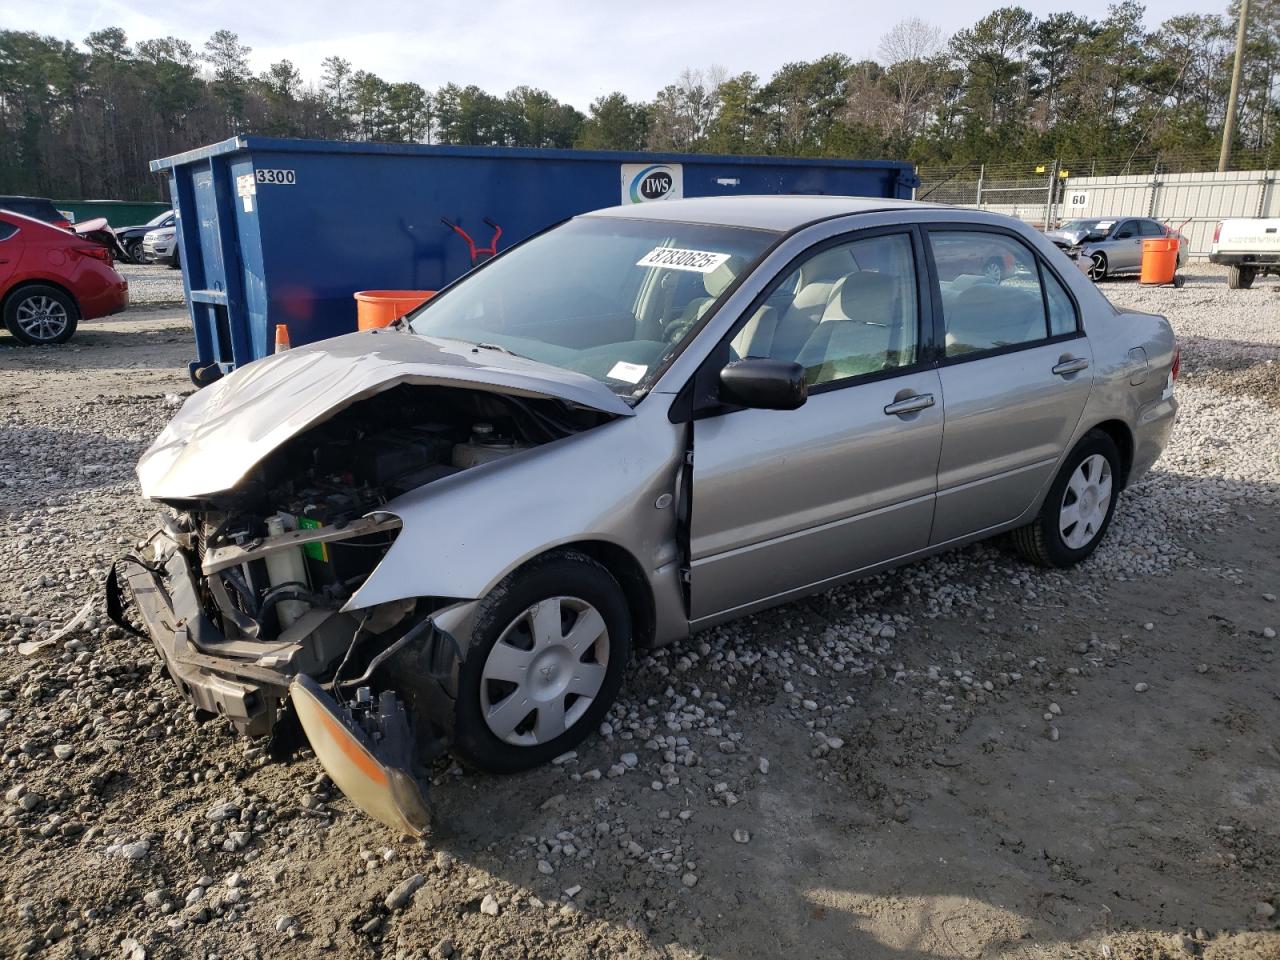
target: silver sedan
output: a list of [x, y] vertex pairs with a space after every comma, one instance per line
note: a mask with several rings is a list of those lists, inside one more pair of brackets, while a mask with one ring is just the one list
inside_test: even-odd
[[114, 618], [153, 641], [177, 684], [198, 708], [256, 736], [298, 722], [332, 779], [363, 809], [399, 830], [416, 834], [428, 819], [420, 765], [446, 749], [485, 771], [520, 771], [576, 745], [606, 717], [634, 650], [680, 641], [703, 627], [1003, 532], [1030, 562], [1062, 568], [1086, 560], [1106, 534], [1121, 493], [1161, 455], [1174, 421], [1178, 347], [1164, 318], [1115, 309], [1052, 243], [1014, 219], [928, 204], [829, 197], [697, 198], [586, 214], [510, 249], [452, 286], [393, 328], [342, 336], [255, 362], [192, 396], [138, 464], [142, 492], [163, 506], [161, 529], [112, 571], [108, 601]]

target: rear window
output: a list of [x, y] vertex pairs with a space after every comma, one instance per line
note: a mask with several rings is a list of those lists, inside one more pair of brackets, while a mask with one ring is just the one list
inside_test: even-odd
[[17, 233], [17, 228], [14, 226], [4, 221], [0, 221], [0, 242], [8, 239]]
[[9, 211], [51, 223], [65, 219], [56, 209], [51, 201], [46, 199], [10, 197], [0, 197], [0, 208]]

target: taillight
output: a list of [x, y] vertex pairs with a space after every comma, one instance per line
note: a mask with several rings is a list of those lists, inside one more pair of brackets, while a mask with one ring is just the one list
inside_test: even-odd
[[111, 250], [104, 246], [95, 245], [88, 247], [79, 247], [75, 248], [78, 253], [82, 255], [102, 262], [109, 266], [113, 265], [113, 258]]
[[1172, 380], [1175, 381], [1179, 378], [1181, 357], [1180, 352], [1180, 345], [1175, 345], [1172, 365], [1170, 375]]
[[1222, 230], [1222, 222], [1218, 221], [1215, 226], [1212, 238], [1212, 242], [1215, 244], [1219, 242], [1221, 230]]

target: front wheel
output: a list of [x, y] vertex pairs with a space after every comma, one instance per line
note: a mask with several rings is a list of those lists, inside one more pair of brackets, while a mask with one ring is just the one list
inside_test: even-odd
[[619, 692], [631, 649], [632, 623], [625, 597], [614, 576], [591, 558], [573, 550], [541, 557], [510, 575], [481, 601], [470, 644], [461, 668], [455, 715], [455, 752], [466, 762], [487, 772], [506, 773], [529, 769], [546, 762], [576, 745], [599, 724]]
[[1061, 568], [1073, 566], [1091, 555], [1104, 537], [1113, 516], [1119, 487], [1120, 459], [1115, 442], [1104, 432], [1095, 430], [1088, 433], [1069, 454], [1050, 488], [1040, 514], [1033, 523], [1012, 532], [1013, 544], [1025, 558], [1042, 566]]
[[1108, 266], [1105, 254], [1098, 252], [1094, 252], [1090, 258], [1090, 265], [1088, 271], [1089, 277], [1096, 282], [1106, 279], [1108, 274]]
[[127, 241], [125, 248], [128, 258], [133, 264], [142, 265], [146, 263], [146, 258], [143, 250], [142, 239]]

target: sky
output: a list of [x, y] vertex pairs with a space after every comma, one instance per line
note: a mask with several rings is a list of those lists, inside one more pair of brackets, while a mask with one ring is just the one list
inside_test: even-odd
[[[415, 81], [430, 90], [450, 81], [500, 94], [520, 84], [540, 87], [584, 110], [595, 97], [619, 89], [633, 99], [648, 100], [687, 67], [723, 66], [732, 74], [750, 70], [765, 79], [782, 64], [840, 51], [856, 59], [874, 57], [879, 38], [904, 16], [918, 16], [949, 33], [968, 26], [1000, 4], [1000, 0], [917, 0], [910, 4], [840, 0], [700, 0], [620, 2], [616, 0], [390, 0], [386, 1], [268, 0], [260, 4], [173, 0], [162, 3], [134, 0], [5, 0], [0, 9], [0, 28], [26, 30], [76, 40], [107, 26], [122, 26], [132, 41], [171, 34], [201, 47], [213, 30], [231, 28], [252, 50], [250, 61], [255, 73], [281, 58], [292, 60], [307, 81], [319, 81], [321, 60], [335, 53], [391, 82]], [[1224, 12], [1227, 0], [1148, 0], [1148, 27], [1173, 14]], [[1105, 1], [1082, 6], [1057, 0], [1022, 0], [1022, 5], [1040, 17], [1066, 8], [1096, 16], [1105, 13]]]

